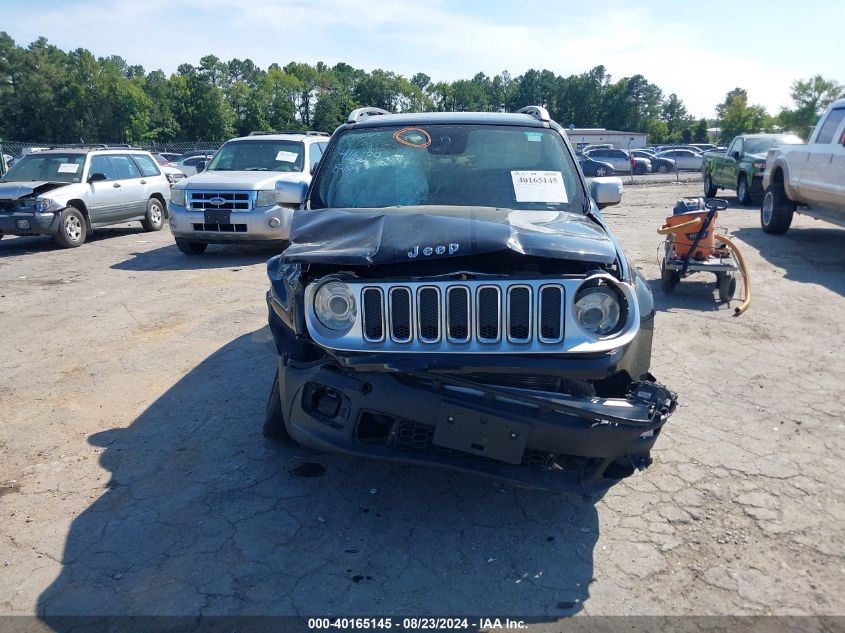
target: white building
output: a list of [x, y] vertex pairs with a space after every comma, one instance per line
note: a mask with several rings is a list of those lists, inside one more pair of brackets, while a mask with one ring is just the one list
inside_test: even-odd
[[569, 139], [573, 146], [577, 149], [589, 144], [612, 144], [614, 148], [627, 149], [644, 148], [647, 144], [647, 134], [645, 133], [610, 130], [602, 128], [571, 128], [565, 130]]

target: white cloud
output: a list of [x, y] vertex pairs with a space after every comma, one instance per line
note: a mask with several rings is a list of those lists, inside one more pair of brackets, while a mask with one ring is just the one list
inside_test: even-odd
[[680, 35], [691, 32], [688, 23], [671, 18], [646, 9], [614, 6], [606, 10], [593, 5], [587, 13], [577, 14], [560, 7], [555, 11], [527, 2], [520, 22], [505, 22], [493, 11], [468, 16], [442, 0], [397, 0], [387, 3], [369, 3], [352, 0], [298, 0], [236, 4], [228, 0], [147, 0], [143, 2], [109, 3], [81, 2], [41, 11], [37, 20], [26, 20], [26, 7], [6, 8], [4, 22], [33, 31], [10, 34], [19, 39], [43, 34], [62, 48], [86, 47], [98, 55], [119, 54], [132, 63], [173, 72], [180, 62], [196, 63], [203, 54], [212, 53], [225, 60], [248, 57], [264, 68], [272, 62], [323, 61], [330, 65], [342, 61], [368, 69], [380, 67], [407, 75], [423, 71], [436, 80], [467, 78], [480, 71], [493, 75], [506, 69], [515, 77], [530, 68], [547, 69], [562, 75], [582, 73], [602, 63], [615, 79], [640, 73], [668, 93], [676, 92], [693, 115], [711, 117], [727, 91], [737, 86], [747, 88], [751, 102], [764, 104], [772, 113], [789, 102], [789, 83], [800, 75], [800, 68], [767, 63], [765, 56], [750, 59], [744, 46], [734, 55], [730, 46]]

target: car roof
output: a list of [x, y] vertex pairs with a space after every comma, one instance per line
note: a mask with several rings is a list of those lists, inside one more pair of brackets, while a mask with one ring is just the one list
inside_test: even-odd
[[741, 134], [737, 136], [745, 138], [775, 138], [787, 136], [796, 136], [792, 133], [784, 132], [782, 133], [763, 133], [745, 134]]
[[128, 153], [137, 154], [151, 154], [146, 150], [131, 148], [96, 148], [92, 147], [82, 148], [77, 147], [75, 148], [53, 148], [46, 150], [42, 150], [35, 152], [31, 152], [26, 155], [38, 155], [75, 154], [84, 155], [93, 153], [104, 154], [124, 154]]
[[304, 141], [308, 140], [328, 142], [330, 136], [320, 136], [291, 133], [285, 133], [283, 134], [258, 134], [233, 138], [225, 142], [242, 141], [247, 141], [258, 142], [267, 140], [274, 141], [280, 140], [283, 141]]
[[548, 127], [547, 124], [528, 114], [520, 113], [459, 112], [426, 112], [424, 113], [406, 113], [371, 116], [354, 124], [347, 124], [348, 127], [353, 128], [413, 125], [458, 124], [473, 124], [508, 125], [539, 128]]

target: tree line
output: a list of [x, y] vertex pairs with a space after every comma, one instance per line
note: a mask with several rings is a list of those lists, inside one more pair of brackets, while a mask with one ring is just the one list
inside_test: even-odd
[[843, 91], [841, 85], [818, 76], [792, 85], [793, 108], [771, 115], [761, 106], [749, 104], [746, 91], [738, 88], [729, 92], [711, 120], [693, 118], [677, 94], [667, 94], [640, 74], [614, 80], [601, 64], [579, 75], [560, 76], [548, 70], [530, 70], [514, 78], [506, 70], [492, 77], [479, 73], [470, 79], [436, 82], [422, 72], [409, 78], [386, 70], [363, 71], [341, 62], [333, 66], [292, 62], [262, 69], [249, 59], [224, 61], [211, 54], [201, 58], [198, 66], [182, 64], [169, 76], [160, 70], [148, 71], [115, 55], [98, 58], [83, 48], [65, 52], [42, 37], [22, 48], [5, 32], [0, 32], [0, 138], [58, 143], [220, 141], [256, 130], [315, 130], [332, 132], [354, 108], [364, 105], [395, 111], [514, 111], [528, 104], [544, 105], [558, 123], [580, 127], [597, 127], [649, 133], [649, 143], [706, 142], [710, 125], [722, 126], [722, 143], [739, 133], [787, 129], [806, 136], [822, 109]]

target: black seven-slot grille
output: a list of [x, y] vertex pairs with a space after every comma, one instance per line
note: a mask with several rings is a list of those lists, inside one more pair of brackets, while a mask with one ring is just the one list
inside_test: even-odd
[[536, 339], [543, 343], [557, 343], [563, 340], [563, 308], [564, 292], [562, 284], [545, 284], [535, 288], [522, 284], [482, 284], [473, 289], [460, 283], [418, 286], [415, 292], [406, 286], [378, 287], [370, 286], [362, 288], [361, 297], [364, 339], [371, 343], [383, 342], [389, 339], [396, 343], [439, 343], [444, 336], [450, 343], [465, 343], [496, 344], [504, 338], [511, 344], [530, 344]]
[[189, 209], [193, 211], [218, 210], [239, 211], [248, 211], [252, 208], [251, 203], [251, 192], [244, 192], [228, 191], [224, 192], [194, 191], [188, 190], [189, 202]]

